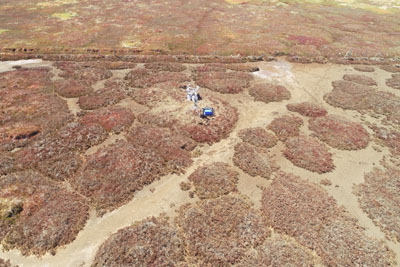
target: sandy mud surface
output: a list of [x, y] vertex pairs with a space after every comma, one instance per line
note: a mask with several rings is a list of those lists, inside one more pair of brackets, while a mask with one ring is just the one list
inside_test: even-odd
[[[122, 265], [140, 265], [167, 261], [171, 264], [253, 266], [254, 262], [281, 266], [286, 264], [326, 266], [348, 266], [352, 263], [374, 266], [397, 266], [400, 261], [399, 165], [400, 141], [400, 91], [386, 84], [395, 72], [386, 71], [387, 67], [371, 65], [368, 69], [352, 65], [291, 63], [279, 58], [273, 61], [239, 64], [183, 64], [177, 63], [137, 64], [121, 63], [117, 68], [108, 62], [67, 62], [25, 61], [0, 63], [1, 108], [7, 112], [0, 117], [0, 196], [2, 249], [0, 258], [18, 266], [103, 266], [115, 261]], [[182, 87], [188, 84], [202, 83], [200, 107], [214, 106], [215, 116], [207, 120], [196, 117]], [[28, 190], [25, 184], [35, 180], [35, 187]], [[57, 114], [62, 120], [56, 120], [45, 114]], [[219, 237], [217, 244], [211, 236]]]

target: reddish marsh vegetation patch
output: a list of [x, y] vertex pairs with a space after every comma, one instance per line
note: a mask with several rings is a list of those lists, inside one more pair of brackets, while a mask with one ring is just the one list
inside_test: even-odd
[[358, 112], [369, 111], [376, 114], [385, 115], [388, 121], [394, 124], [400, 123], [400, 98], [391, 93], [382, 91], [377, 91], [370, 87], [346, 81], [334, 81], [332, 84], [334, 88], [330, 93], [324, 95], [324, 100], [331, 105], [345, 109], [357, 110]]
[[396, 155], [400, 155], [400, 132], [392, 130], [387, 129], [382, 127], [381, 128], [377, 127], [372, 127], [378, 140], [386, 146], [391, 150], [392, 154]]
[[88, 68], [107, 69], [113, 70], [124, 69], [129, 69], [134, 68], [138, 65], [136, 63], [127, 61], [106, 61], [103, 60], [99, 61], [81, 61], [83, 62], [77, 61], [58, 61], [54, 62], [54, 66], [61, 69], [61, 70], [76, 69]]
[[32, 167], [37, 167], [47, 175], [58, 180], [64, 180], [74, 173], [79, 167], [82, 162], [78, 153], [81, 153], [89, 148], [102, 142], [106, 139], [107, 135], [106, 131], [101, 126], [93, 124], [85, 125], [74, 122], [68, 124], [56, 132], [46, 134], [32, 144], [31, 146], [16, 152], [15, 156], [17, 163], [25, 168]]
[[93, 92], [93, 88], [91, 88], [91, 86], [87, 84], [83, 81], [75, 80], [60, 80], [55, 82], [55, 92], [61, 96], [63, 97], [70, 98], [75, 98], [89, 94]]
[[386, 85], [394, 89], [400, 89], [400, 74], [392, 74], [392, 77], [386, 80]]
[[347, 74], [343, 76], [343, 80], [356, 83], [361, 85], [372, 86], [376, 86], [377, 84], [375, 80], [367, 76], [358, 74]]
[[338, 207], [334, 199], [328, 195], [326, 191], [317, 185], [302, 179], [295, 175], [279, 172], [276, 176], [271, 185], [264, 190], [262, 198], [262, 210], [267, 219], [268, 223], [278, 232], [292, 236], [302, 245], [316, 251], [321, 258], [323, 263], [328, 266], [364, 265], [379, 266], [391, 266], [393, 263], [393, 255], [391, 251], [381, 243], [374, 239], [367, 237], [361, 227], [357, 224], [355, 219], [350, 218], [342, 208]]
[[264, 129], [260, 127], [254, 127], [252, 128], [248, 128], [241, 130], [238, 134], [238, 135], [243, 141], [255, 146], [259, 148], [270, 148], [274, 147], [277, 143], [278, 140], [275, 136]]
[[300, 128], [303, 124], [303, 120], [300, 118], [296, 116], [288, 115], [284, 115], [277, 118], [276, 118], [269, 124], [268, 129], [272, 131], [273, 131], [280, 141], [285, 141], [289, 138], [291, 137], [298, 136], [300, 132]]
[[247, 201], [238, 196], [223, 196], [216, 199], [203, 200], [196, 203], [183, 206], [179, 211], [179, 215], [176, 219], [177, 224], [180, 228], [180, 231], [187, 255], [188, 264], [204, 266], [226, 266], [238, 263], [245, 254], [248, 249], [259, 246], [270, 235], [270, 231], [267, 227], [261, 215], [255, 210], [251, 206]]
[[354, 69], [361, 72], [374, 72], [375, 70], [375, 68], [374, 67], [361, 65], [362, 66], [355, 66]]
[[380, 66], [380, 69], [384, 70], [388, 72], [395, 73], [399, 73], [400, 71], [400, 66], [396, 65], [384, 65]]
[[309, 129], [314, 132], [316, 137], [322, 141], [326, 143], [332, 147], [345, 150], [357, 150], [365, 148], [368, 144], [370, 139], [368, 133], [361, 124], [354, 122], [349, 121], [343, 118], [338, 116], [329, 115], [327, 116], [315, 118], [310, 120], [309, 125]]
[[24, 255], [33, 254], [41, 255], [49, 251], [54, 251], [57, 247], [68, 244], [74, 240], [79, 231], [83, 228], [88, 216], [88, 207], [84, 200], [78, 195], [70, 192], [59, 186], [56, 182], [49, 179], [34, 171], [25, 171], [6, 175], [1, 178], [0, 183], [1, 192], [0, 190], [1, 211], [0, 228], [4, 246], [7, 249], [19, 248]]
[[331, 92], [324, 95], [324, 100], [329, 104], [333, 106], [338, 107], [345, 109], [359, 110], [365, 110], [370, 108], [370, 105], [367, 100], [372, 93], [373, 95], [374, 89], [368, 86], [357, 84], [349, 81], [339, 80], [332, 82], [332, 84], [334, 89]]
[[92, 112], [87, 113], [80, 118], [79, 117], [79, 122], [84, 125], [88, 125], [93, 124], [102, 126], [107, 132], [119, 133], [125, 129], [130, 127], [134, 120], [134, 114], [129, 109], [121, 107], [111, 107], [109, 108], [99, 109]]
[[254, 146], [244, 142], [235, 145], [234, 150], [233, 161], [235, 165], [251, 176], [260, 176], [269, 179], [272, 173], [277, 170], [277, 166], [275, 164], [271, 159], [268, 154], [264, 153], [258, 149]]
[[81, 171], [71, 179], [72, 186], [80, 193], [89, 198], [100, 214], [108, 210], [114, 209], [132, 199], [134, 192], [140, 190], [146, 185], [151, 183], [165, 173], [162, 163], [161, 157], [152, 151], [148, 151], [141, 147], [137, 147], [125, 142], [120, 141], [116, 143], [101, 149], [96, 153], [88, 157], [86, 162]]
[[183, 64], [179, 63], [160, 62], [150, 62], [152, 63], [147, 63], [143, 66], [147, 69], [150, 70], [161, 71], [176, 72], [180, 72], [186, 70], [186, 68]]
[[259, 71], [259, 68], [256, 66], [252, 66], [244, 64], [224, 64], [225, 67], [230, 70], [235, 71], [250, 72], [254, 72]]
[[215, 143], [228, 136], [237, 122], [238, 118], [237, 110], [224, 101], [217, 97], [214, 97], [205, 93], [202, 94], [203, 99], [199, 102], [200, 107], [214, 107], [214, 116], [202, 119], [192, 108], [192, 103], [183, 99], [184, 93], [175, 89], [165, 90], [165, 88], [149, 88], [138, 90], [135, 94], [134, 99], [143, 104], [149, 105], [152, 109], [138, 116], [138, 120], [145, 124], [150, 124], [173, 129], [173, 130], [189, 137], [197, 142], [206, 143]]
[[389, 238], [396, 239], [399, 243], [400, 239], [400, 170], [388, 166], [384, 171], [376, 168], [372, 171], [364, 176], [365, 182], [356, 186], [355, 187], [355, 192], [358, 196], [361, 207], [375, 223], [378, 226], [386, 233]]
[[112, 75], [113, 75], [111, 71], [104, 68], [94, 68], [90, 67], [76, 68], [76, 66], [72, 64], [70, 65], [66, 65], [62, 67], [61, 66], [62, 72], [58, 75], [61, 77], [68, 79], [80, 80], [85, 82], [91, 85], [95, 84], [95, 83], [112, 77]]
[[217, 162], [197, 168], [188, 178], [194, 185], [196, 194], [200, 199], [215, 198], [224, 195], [237, 191], [238, 173], [230, 169], [229, 165], [221, 162]]
[[12, 266], [9, 260], [6, 261], [0, 258], [0, 266], [3, 267], [12, 267]]
[[174, 132], [170, 129], [150, 126], [145, 125], [133, 128], [130, 132], [127, 138], [128, 142], [119, 141], [116, 143], [101, 149], [94, 154], [89, 156], [82, 169], [78, 174], [74, 176], [71, 182], [78, 191], [89, 198], [100, 214], [106, 211], [115, 209], [132, 199], [134, 193], [162, 176], [172, 172], [177, 173], [182, 173], [192, 162], [190, 151], [197, 145], [189, 138]]
[[242, 72], [231, 72], [214, 71], [210, 72], [198, 72], [194, 79], [199, 86], [204, 87], [217, 92], [225, 94], [234, 94], [239, 93], [249, 86], [250, 82], [253, 78], [251, 74], [246, 73]]
[[288, 100], [292, 97], [291, 96], [290, 92], [283, 86], [269, 83], [262, 83], [264, 84], [259, 84], [252, 86], [249, 90], [249, 94], [254, 97], [255, 102], [256, 101], [261, 101], [265, 103], [276, 102], [280, 102], [284, 100]]
[[193, 71], [198, 72], [225, 72], [228, 70], [244, 72], [254, 72], [259, 70], [259, 68], [257, 67], [251, 66], [244, 64], [229, 64], [215, 63], [211, 63], [205, 65], [199, 66]]
[[183, 73], [178, 72], [162, 71], [155, 71], [144, 69], [134, 69], [127, 74], [125, 78], [130, 86], [140, 88], [144, 88], [153, 86], [160, 83], [166, 83], [166, 82], [178, 85], [178, 84], [189, 80], [189, 78]]
[[192, 162], [190, 150], [191, 151], [198, 145], [190, 138], [172, 130], [171, 129], [148, 125], [142, 125], [133, 128], [128, 134], [127, 138], [130, 143], [138, 147], [142, 147], [145, 150], [154, 152], [164, 160], [164, 171], [168, 173], [170, 172], [177, 173], [183, 173], [185, 168], [189, 166]]
[[251, 250], [247, 252], [245, 257], [240, 261], [237, 267], [262, 266], [281, 266], [288, 267], [292, 266], [307, 267], [315, 265], [315, 260], [312, 254], [304, 247], [298, 244], [298, 243], [283, 235], [275, 234], [274, 236], [269, 238], [265, 240], [263, 244], [258, 247], [254, 250]]
[[16, 90], [14, 89], [32, 90], [41, 89], [51, 85], [51, 79], [52, 75], [50, 73], [48, 68], [31, 68], [29, 69], [23, 68], [13, 71], [4, 72], [0, 73], [0, 89], [7, 89], [12, 90], [10, 89]]
[[50, 80], [51, 75], [48, 69], [30, 70], [26, 70], [22, 69], [11, 72], [0, 73], [0, 100], [1, 98], [0, 108], [2, 111], [0, 114], [0, 150], [11, 150], [17, 147], [21, 147], [26, 145], [46, 132], [53, 131], [72, 119], [72, 115], [70, 113], [66, 102], [55, 95]]
[[304, 116], [311, 117], [318, 117], [327, 115], [327, 110], [315, 104], [308, 102], [303, 102], [301, 103], [291, 104], [287, 104], [286, 107], [289, 111], [296, 112]]
[[91, 110], [115, 104], [127, 97], [124, 88], [123, 84], [115, 81], [107, 81], [104, 88], [98, 90], [93, 92], [88, 95], [80, 97], [78, 101], [80, 108], [87, 110]]
[[285, 157], [289, 160], [295, 165], [313, 172], [316, 172], [320, 174], [332, 171], [335, 167], [334, 163], [333, 165], [332, 155], [329, 151], [327, 146], [319, 142], [317, 138], [310, 137], [303, 135], [299, 135], [301, 136], [289, 138], [285, 143], [286, 148], [284, 152]]
[[170, 225], [166, 218], [163, 217], [157, 218], [152, 217], [135, 223], [131, 226], [121, 229], [105, 241], [98, 250], [95, 257], [93, 266], [175, 266], [184, 261], [184, 247], [174, 226]]

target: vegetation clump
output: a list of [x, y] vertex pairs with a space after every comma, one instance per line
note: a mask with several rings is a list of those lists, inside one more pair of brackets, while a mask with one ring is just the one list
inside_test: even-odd
[[355, 66], [354, 69], [361, 72], [374, 72], [375, 70], [375, 68], [370, 66], [361, 65], [359, 66]]
[[301, 103], [291, 104], [287, 104], [286, 107], [289, 111], [296, 112], [304, 116], [313, 118], [327, 115], [327, 110], [315, 104], [308, 102], [303, 102]]
[[252, 86], [249, 90], [249, 94], [253, 97], [255, 101], [261, 101], [265, 103], [276, 102], [280, 102], [284, 100], [288, 100], [292, 97], [291, 96], [290, 92], [283, 86], [270, 83], [262, 83], [264, 84], [259, 84]]
[[255, 146], [259, 148], [270, 148], [274, 147], [277, 143], [277, 138], [272, 134], [261, 127], [255, 127], [251, 128], [247, 128], [242, 130], [238, 133], [238, 135], [243, 141]]
[[152, 63], [147, 63], [143, 66], [147, 69], [150, 70], [158, 71], [177, 72], [181, 72], [185, 70], [186, 70], [186, 68], [183, 64], [174, 62], [175, 63], [165, 62], [150, 62]]
[[386, 81], [386, 85], [394, 89], [400, 89], [400, 74], [392, 74], [391, 78], [387, 79]]
[[111, 78], [113, 75], [111, 71], [104, 68], [93, 68], [91, 67], [77, 68], [73, 64], [69, 65], [68, 64], [61, 67], [62, 71], [59, 75], [59, 76], [67, 79], [71, 79], [83, 81], [90, 85], [94, 85], [97, 82]]
[[246, 256], [235, 266], [239, 267], [258, 266], [275, 266], [290, 267], [292, 266], [307, 267], [316, 265], [315, 259], [310, 250], [302, 246], [293, 240], [284, 235], [278, 234], [274, 234], [274, 236], [267, 239], [257, 248], [246, 253]]
[[278, 169], [275, 164], [270, 158], [268, 154], [264, 153], [263, 151], [259, 151], [256, 147], [244, 142], [242, 142], [235, 145], [234, 150], [233, 161], [235, 165], [251, 176], [260, 176], [264, 178], [269, 179], [272, 173]]
[[400, 170], [393, 167], [389, 167], [384, 170], [376, 168], [372, 171], [364, 176], [364, 182], [356, 186], [355, 187], [355, 193], [357, 194], [361, 208], [364, 210], [377, 226], [381, 228], [383, 232], [385, 232], [390, 239], [394, 239], [400, 242], [400, 187], [398, 186], [400, 183]]
[[132, 144], [137, 147], [143, 147], [144, 150], [155, 152], [160, 157], [164, 160], [164, 168], [166, 172], [183, 173], [186, 167], [191, 166], [192, 161], [190, 152], [198, 145], [191, 138], [174, 131], [169, 128], [163, 128], [150, 125], [140, 125], [133, 128], [128, 134], [127, 138], [130, 144]]
[[324, 95], [324, 99], [328, 104], [345, 109], [355, 110], [359, 112], [363, 112], [368, 111], [374, 115], [378, 114], [386, 116], [388, 122], [395, 124], [400, 123], [400, 98], [390, 92], [382, 91], [375, 91], [372, 87], [358, 84], [352, 82], [341, 80], [343, 81], [334, 81], [332, 84], [334, 88], [330, 93]]
[[284, 153], [285, 157], [289, 160], [295, 165], [313, 172], [316, 172], [320, 174], [332, 171], [335, 167], [332, 159], [332, 155], [329, 151], [327, 146], [319, 142], [316, 138], [310, 137], [304, 135], [300, 135], [300, 136], [289, 138], [285, 143], [286, 148], [283, 153]]
[[43, 176], [35, 171], [29, 170], [27, 171], [17, 172], [3, 176], [0, 181], [0, 205], [2, 217], [0, 219], [1, 238], [3, 241], [4, 248], [9, 249], [19, 248], [24, 255], [34, 254], [41, 255], [50, 251], [54, 251], [59, 247], [67, 244], [73, 241], [86, 222], [88, 215], [88, 205], [82, 197], [63, 188], [56, 182]]
[[353, 82], [361, 85], [372, 86], [376, 86], [377, 84], [375, 80], [367, 76], [358, 74], [346, 74], [343, 76], [343, 80]]
[[47, 175], [57, 180], [64, 180], [77, 171], [80, 166], [82, 161], [79, 154], [93, 146], [99, 144], [105, 140], [107, 136], [107, 132], [100, 126], [95, 124], [86, 125], [74, 122], [69, 124], [68, 124], [54, 133], [50, 133], [41, 137], [29, 146], [16, 152], [15, 155], [15, 164], [24, 168], [37, 168], [42, 171]]
[[400, 71], [400, 66], [392, 65], [382, 65], [381, 64], [380, 69], [384, 70], [388, 72], [395, 73], [399, 73]]
[[224, 266], [236, 264], [245, 256], [247, 250], [261, 245], [267, 237], [271, 234], [263, 218], [246, 200], [239, 196], [225, 195], [215, 199], [207, 199], [191, 204], [184, 205], [179, 211], [179, 214], [176, 220], [184, 244], [184, 248], [187, 254], [186, 260], [189, 265], [204, 266]]
[[205, 87], [209, 89], [220, 93], [227, 94], [234, 94], [242, 92], [245, 88], [249, 87], [250, 81], [254, 79], [250, 74], [242, 72], [229, 72], [215, 71], [207, 72], [198, 72], [194, 79], [195, 79], [196, 83], [201, 87]]
[[375, 135], [378, 139], [378, 142], [390, 148], [392, 154], [396, 155], [400, 155], [400, 132], [393, 130], [388, 129], [381, 127], [373, 127], [374, 133], [375, 131]]
[[278, 138], [281, 141], [285, 141], [289, 138], [291, 137], [298, 136], [300, 133], [300, 128], [303, 124], [303, 120], [300, 118], [296, 116], [290, 115], [284, 115], [277, 118], [276, 118], [269, 124], [268, 129], [275, 133], [275, 134]]
[[344, 150], [359, 150], [367, 147], [370, 139], [368, 133], [363, 126], [359, 123], [348, 121], [348, 120], [338, 116], [328, 115], [329, 116], [320, 117], [309, 120], [309, 129], [314, 132], [315, 136], [322, 141], [326, 143], [332, 147]]
[[131, 226], [121, 229], [106, 240], [97, 251], [92, 267], [101, 266], [176, 266], [184, 262], [184, 247], [175, 227], [170, 224], [166, 217], [161, 216], [157, 218], [151, 217], [135, 223]]
[[0, 151], [10, 151], [15, 148], [24, 147], [40, 137], [42, 135], [55, 130], [73, 119], [66, 102], [53, 93], [53, 85], [50, 79], [51, 75], [48, 69], [36, 69], [30, 70], [20, 69], [15, 71], [0, 73], [0, 97], [1, 101], [0, 126]]
[[66, 98], [75, 98], [79, 97], [93, 93], [93, 88], [82, 81], [69, 79], [67, 80], [60, 80], [56, 82], [55, 83], [55, 92], [59, 95]]
[[238, 173], [230, 169], [229, 165], [225, 163], [220, 162], [216, 162], [209, 165], [206, 165], [198, 168], [188, 177], [189, 181], [193, 182], [195, 188], [195, 192], [197, 196], [201, 199], [215, 198], [224, 195], [237, 191]]
[[271, 185], [264, 190], [262, 198], [262, 210], [267, 219], [268, 224], [273, 227], [276, 232], [294, 237], [298, 243], [316, 252], [321, 257], [323, 265], [332, 266], [360, 265], [383, 266], [392, 266], [394, 259], [393, 252], [381, 242], [367, 236], [364, 231], [357, 223], [357, 221], [349, 216], [324, 189], [317, 185], [292, 174], [288, 174], [280, 171], [273, 180]]
[[135, 146], [123, 141], [119, 141], [114, 144], [108, 146], [97, 151], [95, 154], [88, 156], [82, 170], [72, 177], [71, 182], [72, 186], [81, 194], [90, 199], [92, 204], [100, 215], [107, 211], [112, 210], [124, 204], [132, 199], [134, 192], [138, 191], [158, 178], [165, 174], [162, 158], [156, 152], [147, 150], [142, 147]]
[[189, 79], [185, 74], [180, 72], [160, 71], [156, 71], [144, 69], [134, 69], [128, 73], [125, 77], [125, 79], [131, 87], [142, 88], [150, 87], [162, 83], [168, 83], [178, 85], [178, 84], [189, 80]]
[[79, 117], [79, 122], [84, 125], [88, 125], [92, 124], [99, 125], [108, 132], [119, 133], [126, 129], [130, 127], [134, 120], [134, 114], [128, 108], [118, 107], [108, 107], [110, 108], [99, 109], [92, 112], [87, 113], [80, 118]]
[[81, 109], [88, 110], [92, 110], [107, 106], [113, 105], [119, 102], [127, 97], [124, 88], [122, 84], [118, 82], [106, 82], [104, 88], [94, 91], [87, 95], [79, 97], [78, 103]]

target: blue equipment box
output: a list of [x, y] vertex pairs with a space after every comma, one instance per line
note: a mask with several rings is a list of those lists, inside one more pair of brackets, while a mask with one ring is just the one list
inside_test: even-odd
[[213, 108], [203, 108], [202, 111], [202, 115], [205, 116], [212, 116], [214, 115], [214, 111]]

